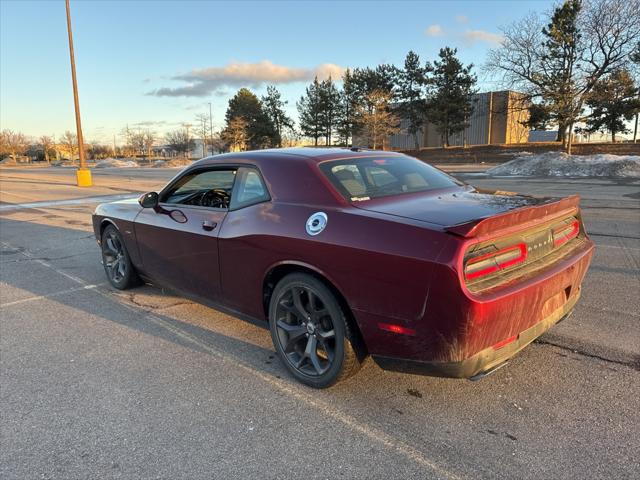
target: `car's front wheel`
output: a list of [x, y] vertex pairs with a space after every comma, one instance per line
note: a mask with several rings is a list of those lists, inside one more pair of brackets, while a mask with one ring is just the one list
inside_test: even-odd
[[358, 371], [361, 362], [352, 344], [354, 337], [344, 312], [335, 296], [325, 284], [313, 276], [302, 273], [295, 273], [286, 276], [277, 284], [271, 297], [269, 309], [269, 320], [271, 335], [276, 351], [288, 370], [301, 382], [315, 388], [325, 388], [345, 379]]
[[108, 279], [112, 286], [121, 290], [127, 289], [140, 284], [140, 280], [132, 264], [121, 235], [114, 225], [108, 225], [103, 231], [101, 240], [102, 256], [102, 262]]

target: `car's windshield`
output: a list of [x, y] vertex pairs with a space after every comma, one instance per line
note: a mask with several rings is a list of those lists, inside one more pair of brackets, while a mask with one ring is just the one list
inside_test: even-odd
[[356, 158], [334, 161], [330, 161], [320, 164], [320, 168], [329, 179], [343, 194], [349, 201], [359, 201], [372, 199], [385, 196], [424, 191], [461, 185], [458, 181], [423, 162], [413, 158], [404, 156], [384, 157]]

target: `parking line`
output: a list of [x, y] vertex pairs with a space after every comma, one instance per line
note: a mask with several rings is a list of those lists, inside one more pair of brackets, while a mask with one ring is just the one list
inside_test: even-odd
[[24, 303], [42, 300], [52, 298], [79, 291], [96, 289], [97, 288], [106, 285], [106, 283], [101, 283], [99, 284], [86, 285], [80, 287], [72, 288], [56, 292], [50, 294], [34, 296], [25, 298], [10, 302], [4, 303], [0, 303], [0, 308], [8, 307]]
[[[295, 388], [283, 381], [261, 372], [235, 357], [226, 354], [212, 347], [198, 338], [177, 328], [170, 323], [137, 306], [117, 301], [109, 291], [102, 291], [96, 286], [90, 289], [86, 282], [63, 271], [44, 261], [37, 259], [28, 251], [21, 251], [20, 254], [32, 259], [79, 284], [84, 288], [97, 293], [124, 308], [135, 313], [145, 312], [144, 318], [151, 321], [158, 326], [195, 345], [224, 362], [229, 362], [269, 384], [280, 391], [297, 399], [318, 410], [351, 429], [380, 444], [403, 455], [418, 464], [428, 468], [441, 477], [453, 480], [462, 480], [460, 476], [442, 467], [408, 444], [389, 435], [377, 428], [365, 424], [325, 402], [316, 398], [301, 389], [305, 387]], [[16, 248], [5, 242], [1, 242], [5, 247]]]
[[116, 195], [111, 195], [91, 197], [87, 197], [72, 199], [49, 201], [45, 201], [25, 203], [0, 205], [0, 211], [25, 209], [42, 208], [65, 205], [72, 205], [98, 203], [118, 200], [122, 200], [135, 198], [139, 195], [131, 194], [118, 194]]

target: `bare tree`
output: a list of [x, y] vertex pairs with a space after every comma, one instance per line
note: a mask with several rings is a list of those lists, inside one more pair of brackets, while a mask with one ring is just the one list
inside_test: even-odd
[[196, 129], [197, 133], [202, 139], [202, 157], [205, 157], [207, 148], [206, 147], [208, 143], [207, 138], [210, 132], [209, 121], [209, 114], [196, 114]]
[[392, 97], [390, 92], [382, 90], [374, 90], [366, 96], [366, 106], [363, 105], [358, 108], [358, 116], [362, 131], [366, 137], [369, 146], [375, 149], [380, 148], [384, 149], [389, 136], [399, 132], [400, 119], [396, 114], [391, 111], [390, 104]]
[[153, 131], [148, 129], [144, 132], [142, 140], [143, 146], [146, 153], [147, 158], [150, 164], [153, 151], [153, 147], [157, 139], [157, 134]]
[[17, 160], [17, 156], [25, 153], [28, 147], [27, 140], [24, 134], [7, 129], [4, 129], [0, 134], [0, 157], [10, 156], [15, 163]]
[[174, 150], [187, 156], [189, 152], [193, 149], [194, 144], [193, 139], [190, 135], [189, 129], [186, 127], [177, 129], [166, 134], [166, 140], [169, 146]]
[[640, 0], [569, 0], [556, 8], [548, 19], [536, 14], [531, 14], [503, 30], [504, 39], [501, 46], [489, 52], [488, 59], [485, 69], [496, 76], [501, 76], [505, 86], [524, 93], [533, 101], [541, 102], [549, 109], [559, 130], [559, 137], [569, 154], [571, 150], [571, 134], [574, 124], [580, 121], [585, 101], [594, 87], [601, 78], [626, 65], [640, 37]]
[[45, 161], [49, 164], [50, 163], [49, 152], [52, 147], [54, 144], [53, 138], [49, 136], [43, 135], [38, 139], [38, 143], [41, 148], [42, 148], [44, 156]]
[[61, 136], [60, 143], [65, 154], [69, 156], [71, 161], [75, 164], [75, 157], [79, 152], [77, 136], [76, 134], [68, 130]]
[[222, 133], [222, 138], [228, 146], [230, 151], [242, 151], [246, 150], [248, 141], [248, 121], [244, 118], [239, 116], [230, 120], [226, 128]]

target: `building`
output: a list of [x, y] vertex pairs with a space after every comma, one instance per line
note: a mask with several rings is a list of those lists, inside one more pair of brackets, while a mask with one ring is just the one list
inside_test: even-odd
[[[512, 91], [481, 92], [472, 96], [473, 110], [469, 120], [469, 125], [464, 131], [449, 136], [449, 146], [527, 143], [529, 130], [523, 123], [528, 117], [527, 104], [520, 93]], [[407, 133], [408, 121], [401, 118], [400, 133], [390, 136], [389, 148], [395, 150], [410, 150], [415, 149], [415, 137]], [[442, 136], [437, 130], [434, 124], [428, 122], [428, 117], [424, 126], [419, 133], [419, 148], [444, 146]]]

